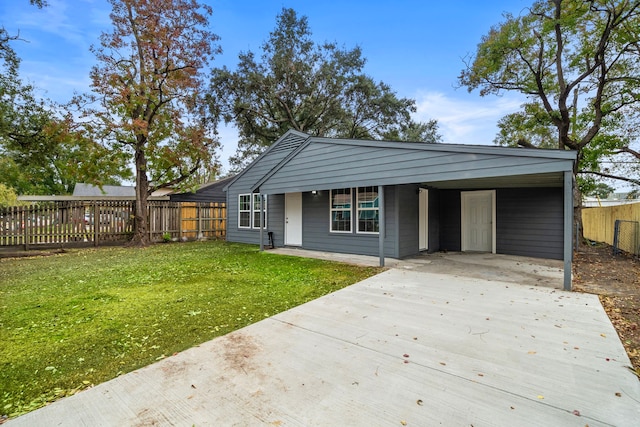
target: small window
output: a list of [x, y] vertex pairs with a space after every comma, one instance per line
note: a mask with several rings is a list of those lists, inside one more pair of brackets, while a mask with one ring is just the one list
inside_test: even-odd
[[331, 225], [330, 232], [351, 232], [351, 210], [352, 202], [351, 189], [337, 189], [331, 190], [330, 205]]
[[360, 233], [379, 233], [379, 204], [378, 191], [377, 187], [369, 186], [371, 187], [359, 187], [357, 190], [357, 212], [358, 222], [357, 231]]
[[252, 216], [253, 220], [252, 227], [255, 228], [261, 228], [261, 215], [265, 220], [265, 229], [267, 223], [266, 219], [267, 211], [266, 207], [267, 203], [266, 202], [267, 196], [265, 196], [265, 202], [261, 209], [261, 194], [253, 194], [253, 203]]
[[239, 194], [238, 217], [238, 228], [251, 228], [251, 194]]

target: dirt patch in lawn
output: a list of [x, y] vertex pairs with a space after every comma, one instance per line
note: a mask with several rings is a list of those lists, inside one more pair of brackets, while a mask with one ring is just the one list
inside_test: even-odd
[[593, 246], [587, 246], [575, 255], [573, 266], [573, 286], [576, 291], [598, 294], [600, 299], [628, 354], [636, 373], [640, 377], [640, 260], [636, 257], [625, 254], [613, 255], [612, 247], [605, 244], [597, 244]]

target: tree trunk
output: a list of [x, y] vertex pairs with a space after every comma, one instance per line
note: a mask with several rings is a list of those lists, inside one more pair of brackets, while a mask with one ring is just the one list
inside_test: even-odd
[[582, 195], [580, 190], [577, 184], [576, 176], [574, 173], [573, 186], [573, 233], [575, 244], [575, 251], [579, 251], [583, 247], [584, 236], [582, 224]]
[[135, 187], [136, 199], [134, 215], [134, 225], [133, 236], [128, 246], [144, 247], [150, 244], [148, 232], [148, 221], [147, 212], [148, 190], [149, 186], [147, 174], [147, 162], [143, 149], [137, 149], [135, 155], [136, 177], [136, 185]]

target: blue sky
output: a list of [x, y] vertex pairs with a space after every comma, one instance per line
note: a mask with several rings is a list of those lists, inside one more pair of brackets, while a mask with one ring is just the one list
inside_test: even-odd
[[[456, 79], [464, 65], [462, 58], [474, 52], [482, 36], [502, 20], [502, 12], [508, 12], [517, 15], [532, 2], [523, 0], [461, 1], [397, 0], [393, 1], [368, 0], [364, 1], [254, 0], [204, 0], [214, 9], [210, 24], [213, 31], [220, 36], [223, 53], [212, 63], [212, 67], [227, 66], [234, 69], [239, 51], [259, 52], [261, 45], [275, 25], [276, 15], [285, 7], [294, 8], [299, 14], [307, 16], [316, 42], [333, 41], [348, 48], [359, 45], [368, 61], [364, 71], [375, 79], [390, 84], [400, 97], [416, 98], [418, 109], [415, 118], [419, 120], [438, 119], [445, 143], [492, 144], [496, 129], [495, 124], [500, 117], [517, 109], [523, 99], [515, 95], [482, 98], [476, 93], [468, 93], [465, 88], [456, 88]], [[96, 60], [88, 48], [97, 43], [100, 33], [110, 29], [110, 6], [106, 0], [48, 0], [49, 6], [41, 10], [29, 5], [27, 0], [0, 1], [0, 23], [12, 34], [19, 34], [24, 41], [15, 42], [13, 46], [22, 60], [21, 77], [38, 87], [42, 96], [61, 102], [67, 102], [75, 92], [86, 92], [89, 87], [89, 70]], [[235, 151], [236, 135], [232, 128], [222, 128], [221, 141], [224, 147], [220, 157], [225, 165], [229, 155]]]

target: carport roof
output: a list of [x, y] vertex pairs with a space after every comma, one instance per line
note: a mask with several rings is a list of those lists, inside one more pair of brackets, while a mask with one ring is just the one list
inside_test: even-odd
[[[390, 185], [410, 183], [422, 183], [436, 188], [527, 187], [563, 187], [563, 173], [571, 171], [577, 154], [570, 151], [450, 144], [436, 144], [309, 137], [256, 183], [251, 190], [267, 194], [318, 190], [351, 186]], [[286, 140], [290, 133], [286, 133], [278, 142]]]

